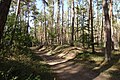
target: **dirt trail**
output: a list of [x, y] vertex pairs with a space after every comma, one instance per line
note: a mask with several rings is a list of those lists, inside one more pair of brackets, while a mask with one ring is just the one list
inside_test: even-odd
[[[77, 63], [76, 63], [72, 60], [71, 59], [75, 58], [76, 54], [74, 55], [65, 55], [67, 56], [64, 56], [68, 58], [64, 58], [54, 55], [49, 55], [48, 52], [44, 53], [45, 52], [44, 50], [42, 51], [41, 52], [40, 50], [36, 52], [40, 54], [38, 55], [41, 56], [45, 61], [45, 62], [51, 66], [51, 68], [57, 76], [59, 78], [54, 80], [113, 80], [109, 78], [109, 75], [104, 74], [98, 71], [97, 72], [94, 70], [92, 70], [86, 67], [88, 65]], [[64, 53], [59, 53], [59, 55], [62, 54]]]

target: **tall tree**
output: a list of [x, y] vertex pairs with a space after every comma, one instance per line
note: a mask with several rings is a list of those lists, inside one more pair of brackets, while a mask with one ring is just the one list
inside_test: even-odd
[[[52, 2], [52, 7], [53, 5], [52, 10], [52, 21], [51, 30], [51, 34], [53, 31], [54, 19], [54, 4], [55, 4], [54, 0]], [[55, 38], [51, 37], [51, 44], [53, 44], [54, 39]]]
[[72, 16], [72, 0], [68, 0], [68, 26], [67, 33], [68, 31], [67, 38], [66, 38], [69, 44], [71, 41], [71, 34], [69, 34], [71, 31], [71, 27], [70, 29], [71, 25], [71, 22], [72, 18], [71, 20]]
[[2, 38], [5, 25], [7, 18], [8, 13], [9, 11], [10, 5], [12, 0], [0, 0], [0, 40], [1, 42], [1, 38]]
[[36, 29], [37, 26], [36, 26], [38, 15], [39, 13], [37, 8], [35, 2], [33, 2], [32, 11], [33, 9], [32, 13], [33, 17], [32, 15], [34, 22], [34, 27], [35, 31], [34, 29], [34, 35], [37, 40], [37, 33], [36, 35], [37, 31], [37, 27]]
[[[109, 13], [110, 19], [111, 31], [111, 38], [114, 42], [113, 35], [114, 36], [113, 32], [114, 34], [113, 30], [114, 31], [112, 24], [113, 20], [112, 21], [113, 16], [112, 18], [113, 13], [111, 12], [113, 12], [112, 9], [112, 2], [113, 4], [112, 0], [110, 0], [110, 8]], [[114, 48], [114, 43], [113, 41], [111, 45], [112, 47], [113, 50]]]
[[94, 53], [94, 41], [93, 28], [93, 14], [92, 5], [92, 1], [94, 0], [90, 0], [90, 15], [91, 27], [91, 41], [92, 45], [91, 43], [92, 47], [92, 53]]
[[64, 23], [64, 0], [62, 0], [62, 23], [61, 36], [61, 46], [63, 43], [63, 35]]
[[44, 42], [45, 40], [44, 45], [47, 45], [47, 32], [46, 19], [46, 10], [45, 12], [46, 8], [46, 5], [43, 1], [44, 5], [44, 37], [45, 39]]
[[73, 10], [72, 22], [72, 26], [71, 37], [71, 44], [69, 45], [74, 46], [74, 21], [75, 15], [74, 4], [74, 0], [73, 0], [72, 4], [73, 2], [73, 8], [72, 6]]
[[78, 34], [79, 30], [78, 29], [79, 23], [79, 19], [78, 18], [79, 18], [78, 14], [79, 14], [78, 10], [79, 11], [78, 3], [77, 5], [77, 26], [76, 34], [76, 38], [78, 38]]
[[57, 29], [56, 27], [57, 31], [57, 36], [58, 34], [57, 38], [57, 41], [59, 44], [60, 40], [60, 0], [58, 0], [58, 7], [57, 20]]
[[105, 56], [105, 60], [107, 61], [111, 60], [111, 41], [112, 43], [111, 36], [111, 27], [109, 13], [108, 4], [108, 0], [103, 0], [103, 7], [105, 20], [105, 31], [106, 39], [106, 43]]
[[[113, 16], [112, 11], [113, 13], [112, 9], [112, 5], [113, 1], [111, 0], [110, 1], [110, 8], [109, 12], [110, 18], [111, 30], [112, 28], [112, 14]], [[113, 33], [113, 32], [112, 31], [112, 33]]]
[[[102, 8], [102, 14], [101, 21], [101, 25], [100, 38], [101, 46], [103, 46], [103, 37], [104, 33], [103, 35], [104, 30], [103, 32], [104, 26], [104, 10]], [[101, 3], [103, 7], [103, 2], [101, 2]], [[104, 0], [102, 0], [102, 1], [103, 1]], [[105, 47], [105, 46], [104, 45], [104, 47]]]

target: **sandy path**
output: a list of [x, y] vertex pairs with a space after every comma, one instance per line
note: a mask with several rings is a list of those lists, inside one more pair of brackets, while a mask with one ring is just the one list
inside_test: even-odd
[[95, 71], [86, 67], [88, 65], [77, 63], [75, 63], [75, 62], [70, 59], [72, 59], [76, 56], [74, 55], [65, 56], [69, 58], [62, 58], [55, 56], [50, 55], [43, 53], [38, 55], [43, 58], [47, 64], [48, 64], [52, 67], [51, 68], [56, 75], [57, 75], [58, 79], [54, 79], [57, 80], [113, 80], [109, 78], [109, 75], [106, 75], [98, 71], [98, 72]]

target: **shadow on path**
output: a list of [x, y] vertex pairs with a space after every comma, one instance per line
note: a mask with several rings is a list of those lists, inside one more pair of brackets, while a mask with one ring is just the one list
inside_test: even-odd
[[[91, 62], [87, 61], [90, 63], [85, 64], [87, 63], [75, 63], [73, 60], [69, 59], [65, 59], [58, 57], [50, 55], [45, 55], [41, 54], [43, 55], [39, 55], [44, 58], [47, 63], [48, 64], [52, 66], [50, 66], [53, 71], [58, 77], [59, 78], [55, 80], [119, 80], [119, 78], [115, 79], [114, 75], [112, 76], [107, 76], [102, 73], [107, 70], [117, 63], [119, 61], [120, 55], [120, 54], [116, 55], [115, 54], [113, 58], [110, 62], [106, 63], [102, 62], [104, 63], [100, 63], [102, 64], [98, 66], [95, 62]], [[86, 67], [92, 64], [96, 64], [93, 66], [91, 67], [93, 68]], [[97, 66], [97, 70], [96, 68]]]

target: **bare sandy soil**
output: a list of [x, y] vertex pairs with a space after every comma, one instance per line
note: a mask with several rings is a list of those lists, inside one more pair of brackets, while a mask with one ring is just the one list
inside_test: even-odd
[[[120, 69], [120, 68], [114, 69], [112, 68], [113, 64], [100, 64], [96, 66], [92, 67], [88, 67], [91, 66], [93, 62], [87, 62], [87, 64], [83, 62], [77, 61], [77, 63], [74, 59], [76, 56], [78, 54], [73, 51], [75, 50], [76, 52], [78, 49], [76, 48], [74, 48], [76, 49], [72, 48], [73, 50], [71, 51], [70, 51], [71, 49], [66, 50], [70, 52], [65, 52], [65, 50], [54, 55], [50, 55], [52, 54], [50, 53], [54, 51], [47, 50], [43, 48], [41, 49], [36, 51], [36, 52], [39, 56], [43, 58], [47, 65], [48, 64], [49, 64], [51, 68], [57, 77], [55, 80], [120, 80], [120, 79], [117, 75], [117, 77], [114, 77], [107, 73], [110, 71], [118, 71], [117, 74], [120, 74], [120, 72], [119, 72], [120, 70], [118, 70], [116, 69]], [[79, 50], [79, 51], [78, 52], [80, 51], [80, 47]], [[119, 62], [119, 59], [118, 60]]]

